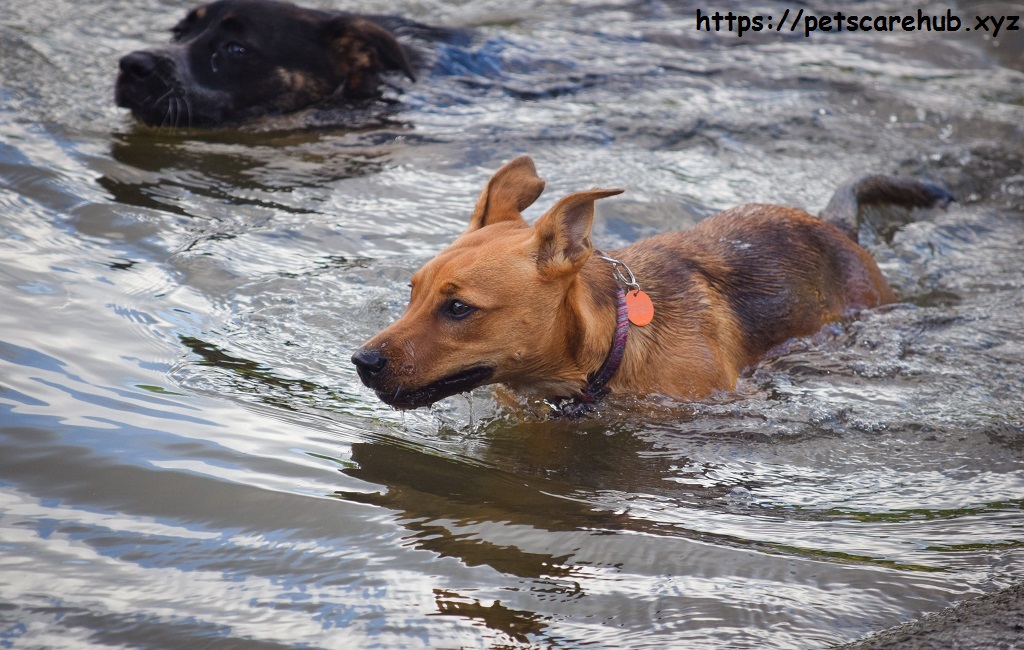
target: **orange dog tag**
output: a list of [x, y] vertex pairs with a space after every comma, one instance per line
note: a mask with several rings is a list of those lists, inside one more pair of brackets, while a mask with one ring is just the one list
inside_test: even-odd
[[638, 289], [634, 291], [627, 291], [625, 296], [629, 321], [635, 325], [640, 326], [644, 326], [650, 323], [653, 318], [654, 312], [654, 306], [649, 296], [643, 291]]

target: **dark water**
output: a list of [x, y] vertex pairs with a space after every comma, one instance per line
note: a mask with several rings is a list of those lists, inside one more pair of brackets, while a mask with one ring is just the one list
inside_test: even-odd
[[[475, 29], [473, 43], [441, 47], [435, 70], [404, 90], [395, 123], [380, 128], [295, 130], [286, 123], [215, 133], [142, 129], [112, 105], [112, 80], [120, 54], [161, 40], [186, 6], [171, 0], [59, 1], [4, 3], [0, 26], [0, 647], [335, 648], [567, 647], [804, 648], [840, 643], [1024, 578], [1024, 164], [1024, 37], [972, 33], [708, 34], [693, 30], [693, 3], [624, 0], [502, 3], [489, 0], [372, 2], [357, 8]], [[913, 174], [947, 184], [962, 200], [949, 210], [874, 236], [871, 248], [904, 301], [828, 331], [755, 368], [733, 399], [694, 405], [609, 403], [595, 419], [578, 423], [523, 421], [500, 411], [486, 390], [405, 415], [384, 407], [360, 385], [347, 359], [356, 345], [401, 313], [409, 274], [462, 230], [481, 185], [501, 163], [524, 152], [533, 155], [549, 186], [533, 217], [564, 193], [596, 185], [627, 187], [627, 194], [600, 204], [595, 240], [607, 248], [691, 223], [712, 211], [751, 200], [820, 209], [845, 177], [876, 171]], [[1021, 13], [1019, 3], [954, 4], [961, 15]], [[766, 3], [763, 12], [832, 10], [822, 3]], [[868, 2], [854, 8], [877, 13], [909, 11], [904, 2]]]

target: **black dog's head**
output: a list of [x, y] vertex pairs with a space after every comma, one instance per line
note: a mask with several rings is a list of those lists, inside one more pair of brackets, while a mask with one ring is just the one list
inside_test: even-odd
[[380, 74], [394, 70], [414, 79], [406, 53], [390, 32], [369, 19], [353, 15], [325, 12], [269, 0], [219, 0], [194, 9], [172, 29], [172, 43], [168, 47], [137, 51], [122, 57], [114, 94], [118, 105], [130, 109], [136, 118], [153, 126], [192, 126], [209, 127], [235, 123], [265, 115], [288, 113], [324, 101], [362, 101], [379, 95]]

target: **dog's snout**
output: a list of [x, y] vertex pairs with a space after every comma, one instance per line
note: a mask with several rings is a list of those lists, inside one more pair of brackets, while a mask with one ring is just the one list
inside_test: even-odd
[[356, 368], [358, 373], [364, 382], [374, 379], [383, 371], [387, 363], [387, 359], [380, 350], [374, 349], [361, 349], [354, 353], [351, 359]]
[[156, 71], [157, 65], [157, 57], [151, 53], [144, 51], [136, 51], [124, 56], [120, 59], [119, 66], [122, 73], [131, 77], [138, 79], [144, 79], [149, 77]]

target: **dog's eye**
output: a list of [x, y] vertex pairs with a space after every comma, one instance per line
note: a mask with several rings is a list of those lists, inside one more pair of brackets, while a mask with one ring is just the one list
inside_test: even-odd
[[231, 42], [225, 46], [225, 50], [228, 54], [233, 56], [240, 57], [247, 55], [249, 52], [247, 48], [243, 45], [239, 43], [235, 42]]
[[462, 319], [468, 316], [476, 310], [476, 308], [461, 301], [456, 299], [452, 299], [445, 304], [444, 309], [444, 314], [450, 318], [457, 320]]

